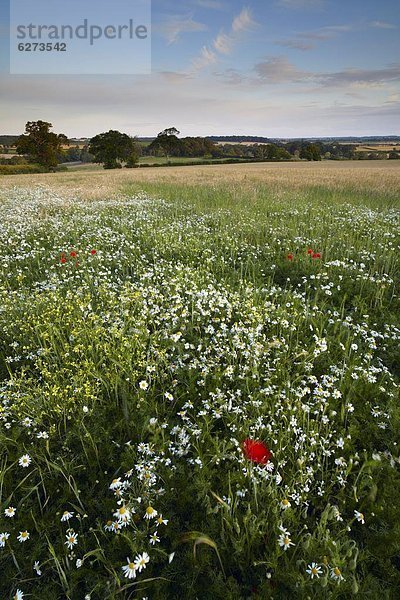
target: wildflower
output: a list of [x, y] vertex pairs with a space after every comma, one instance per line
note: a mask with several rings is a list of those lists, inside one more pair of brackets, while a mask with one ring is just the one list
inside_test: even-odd
[[281, 508], [284, 510], [285, 510], [291, 507], [291, 503], [285, 497], [280, 503]]
[[309, 248], [308, 247], [307, 254], [310, 255], [314, 254], [313, 249]]
[[285, 552], [290, 546], [294, 546], [295, 544], [292, 542], [290, 537], [288, 536], [290, 535], [281, 534], [278, 539], [278, 543], [284, 550]]
[[18, 537], [17, 538], [20, 543], [27, 541], [29, 539], [30, 535], [28, 531], [22, 531], [24, 532], [20, 532]]
[[127, 565], [122, 566], [122, 570], [123, 572], [125, 577], [131, 579], [136, 577], [136, 574], [137, 566], [133, 561], [132, 563], [128, 557], [127, 560]]
[[120, 477], [118, 478], [113, 480], [109, 487], [109, 489], [114, 490], [119, 488], [122, 486], [122, 482]]
[[272, 456], [272, 454], [268, 448], [263, 442], [258, 440], [246, 439], [243, 443], [242, 447], [243, 451], [245, 457], [251, 461], [260, 464], [265, 464], [269, 461]]
[[19, 589], [17, 589], [16, 592], [13, 597], [13, 600], [22, 600], [24, 596], [24, 593]]
[[338, 567], [335, 567], [331, 569], [331, 578], [339, 582], [344, 580], [341, 571]]
[[364, 514], [356, 510], [354, 510], [354, 514], [357, 521], [362, 523], [363, 525], [365, 522]]
[[76, 568], [80, 568], [83, 564], [83, 560], [81, 559], [77, 559], [76, 562]]
[[137, 555], [135, 558], [135, 563], [136, 569], [140, 572], [144, 569], [146, 568], [146, 564], [148, 563], [150, 559], [149, 555], [145, 552], [143, 552], [142, 555]]
[[149, 386], [149, 385], [146, 381], [142, 380], [143, 381], [140, 381], [139, 385], [140, 389], [145, 390], [147, 390]]
[[73, 548], [78, 542], [78, 534], [76, 533], [72, 530], [70, 530], [66, 535], [66, 539], [65, 546], [66, 544], [69, 550], [73, 549]]
[[10, 536], [10, 533], [6, 532], [2, 532], [4, 533], [0, 533], [0, 548], [4, 548], [7, 540]]
[[61, 264], [65, 264], [67, 261], [66, 257], [64, 256], [62, 256], [60, 260]]
[[70, 257], [75, 258], [76, 258], [77, 254], [75, 251], [71, 251], [70, 253]]
[[72, 518], [74, 513], [69, 511], [64, 511], [62, 516], [60, 520], [63, 522], [67, 521]]
[[94, 249], [93, 248], [90, 252], [90, 253], [92, 256], [96, 254], [97, 251]]
[[319, 253], [313, 253], [312, 256], [313, 259], [319, 259], [321, 258], [321, 254]]
[[163, 517], [161, 513], [157, 518], [157, 524], [161, 524], [166, 525], [168, 524], [168, 520], [167, 519], [163, 519]]
[[6, 516], [10, 518], [14, 517], [14, 516], [16, 513], [16, 509], [14, 507], [10, 506], [11, 507], [6, 508], [4, 512], [5, 516]]
[[160, 538], [157, 536], [157, 532], [156, 532], [151, 535], [150, 536], [150, 544], [154, 545], [159, 542], [160, 542]]
[[149, 506], [148, 506], [145, 513], [144, 518], [145, 519], [149, 520], [156, 517], [158, 513], [157, 512], [153, 507]]
[[84, 405], [82, 409], [84, 413], [88, 413], [89, 411], [89, 410], [88, 406]]
[[314, 562], [310, 564], [312, 565], [308, 565], [308, 567], [306, 570], [306, 571], [311, 577], [312, 580], [314, 577], [319, 578], [319, 577], [322, 573], [322, 571], [321, 567]]
[[39, 577], [40, 576], [42, 575], [42, 572], [40, 568], [39, 561], [35, 561], [33, 567], [33, 569]]
[[125, 506], [121, 506], [121, 507], [117, 509], [115, 513], [113, 513], [113, 516], [117, 518], [119, 523], [129, 523], [131, 519], [131, 511]]
[[29, 455], [28, 454], [24, 454], [26, 455], [21, 456], [18, 462], [21, 467], [25, 468], [29, 466], [31, 462], [31, 459]]
[[293, 255], [292, 253], [288, 253], [287, 256], [287, 260], [292, 261], [293, 259]]
[[168, 559], [170, 565], [173, 560], [175, 555], [175, 552], [174, 552], [170, 554], [169, 553]]

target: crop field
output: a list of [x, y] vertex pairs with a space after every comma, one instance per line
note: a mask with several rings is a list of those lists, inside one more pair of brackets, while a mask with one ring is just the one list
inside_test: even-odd
[[0, 181], [0, 598], [62, 599], [207, 600], [345, 600], [351, 598], [393, 600], [400, 598], [399, 319], [399, 211], [400, 167], [390, 162], [192, 166], [108, 172], [80, 172], [4, 177]]

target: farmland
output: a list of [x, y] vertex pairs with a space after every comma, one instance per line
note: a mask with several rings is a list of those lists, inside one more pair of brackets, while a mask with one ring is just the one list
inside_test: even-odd
[[194, 166], [7, 176], [0, 179], [0, 329], [0, 438], [2, 447], [0, 478], [0, 597], [66, 599], [284, 599], [398, 598], [400, 594], [399, 355], [399, 210], [400, 168], [395, 161]]

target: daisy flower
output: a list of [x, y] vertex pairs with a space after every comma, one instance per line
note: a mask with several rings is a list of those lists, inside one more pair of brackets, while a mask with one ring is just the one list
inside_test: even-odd
[[131, 520], [131, 511], [125, 506], [121, 506], [121, 507], [117, 509], [115, 513], [112, 515], [117, 518], [119, 523], [122, 524], [126, 524], [130, 522]]
[[13, 600], [22, 600], [24, 596], [24, 594], [21, 590], [17, 589], [16, 592], [13, 597]]
[[153, 507], [149, 506], [148, 506], [146, 510], [145, 514], [143, 518], [149, 520], [156, 517], [158, 513], [157, 512]]
[[145, 390], [147, 390], [149, 386], [149, 385], [146, 381], [142, 380], [144, 381], [140, 381], [139, 385], [140, 389]]
[[27, 541], [29, 539], [30, 535], [28, 531], [22, 531], [24, 532], [20, 532], [18, 537], [17, 538], [20, 543]]
[[119, 488], [122, 486], [122, 482], [120, 477], [118, 478], [113, 480], [109, 487], [109, 489], [114, 490]]
[[306, 571], [311, 577], [312, 580], [314, 577], [319, 578], [319, 577], [322, 573], [322, 569], [321, 568], [317, 563], [314, 562], [310, 564], [312, 565], [308, 565], [308, 567], [306, 570]]
[[31, 461], [31, 459], [29, 455], [27, 453], [19, 458], [19, 465], [24, 468], [28, 467], [30, 465]]
[[158, 525], [163, 524], [163, 525], [167, 525], [169, 521], [168, 520], [163, 518], [162, 514], [160, 514], [157, 518], [156, 522], [157, 522]]
[[150, 543], [151, 545], [155, 545], [156, 543], [160, 542], [160, 538], [157, 536], [157, 532], [156, 532], [151, 535], [150, 536]]
[[6, 532], [2, 532], [4, 533], [0, 533], [0, 548], [4, 548], [7, 540], [10, 536], [10, 533]]
[[135, 563], [131, 562], [129, 558], [127, 558], [127, 564], [122, 567], [122, 571], [123, 571], [125, 577], [130, 579], [135, 578], [136, 578], [136, 573], [137, 567]]
[[12, 518], [16, 513], [16, 509], [13, 507], [7, 507], [4, 512], [5, 516]]
[[291, 504], [288, 499], [284, 498], [280, 503], [280, 507], [284, 510], [285, 510], [291, 507]]
[[135, 563], [136, 569], [140, 572], [144, 569], [146, 568], [146, 564], [148, 563], [150, 559], [149, 555], [145, 552], [143, 552], [142, 555], [137, 555], [135, 558]]
[[279, 546], [281, 546], [284, 550], [284, 551], [288, 550], [290, 546], [294, 546], [295, 545], [291, 540], [290, 536], [287, 534], [282, 534], [278, 539]]
[[338, 567], [335, 567], [331, 569], [331, 578], [338, 582], [344, 581], [341, 571]]
[[364, 514], [363, 513], [356, 510], [354, 512], [355, 517], [357, 520], [357, 521], [362, 523], [363, 525], [365, 522]]
[[83, 560], [81, 559], [77, 559], [76, 562], [76, 568], [80, 568], [83, 564]]
[[67, 521], [73, 517], [74, 513], [69, 511], [64, 511], [62, 516], [60, 520], [63, 522]]
[[78, 534], [76, 533], [72, 530], [70, 530], [66, 535], [66, 539], [65, 546], [66, 544], [69, 550], [73, 549], [73, 548], [78, 542]]

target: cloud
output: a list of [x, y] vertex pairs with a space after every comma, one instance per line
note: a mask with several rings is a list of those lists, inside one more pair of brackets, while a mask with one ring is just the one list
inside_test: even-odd
[[312, 40], [325, 40], [332, 39], [336, 37], [342, 33], [353, 31], [354, 27], [349, 24], [345, 24], [341, 25], [335, 25], [322, 27], [318, 29], [311, 31], [298, 33], [297, 36], [298, 38]]
[[318, 82], [325, 86], [333, 86], [338, 87], [350, 85], [369, 86], [375, 86], [393, 82], [400, 81], [400, 63], [395, 63], [381, 69], [360, 69], [352, 68], [334, 73], [320, 74], [315, 76]]
[[287, 39], [289, 40], [278, 40], [274, 42], [275, 44], [280, 46], [292, 48], [304, 51], [307, 51], [313, 48], [314, 48], [314, 44], [307, 42], [299, 40], [293, 40]]
[[283, 83], [295, 83], [309, 79], [312, 74], [300, 70], [290, 63], [286, 57], [280, 56], [275, 57], [270, 57], [266, 60], [255, 65], [255, 70], [260, 79], [264, 83], [276, 84]]
[[369, 26], [373, 28], [384, 29], [397, 29], [397, 26], [393, 24], [383, 21], [375, 20], [377, 21], [372, 21], [368, 23]]
[[223, 10], [225, 9], [225, 5], [224, 3], [217, 0], [196, 0], [195, 4], [200, 7], [215, 10]]
[[279, 0], [279, 5], [285, 8], [292, 9], [309, 9], [320, 8], [325, 4], [324, 0]]
[[192, 63], [195, 70], [199, 70], [204, 68], [217, 61], [218, 56], [231, 54], [236, 43], [239, 41], [242, 34], [253, 29], [257, 24], [253, 19], [250, 9], [246, 7], [234, 18], [229, 33], [225, 33], [222, 29], [212, 42], [210, 47], [203, 47], [199, 57], [195, 58]]
[[175, 43], [180, 39], [182, 33], [191, 33], [205, 31], [209, 28], [204, 24], [193, 20], [192, 16], [180, 16], [176, 15], [167, 19], [165, 23], [159, 24], [154, 26], [155, 30], [160, 32], [166, 39], [169, 45]]

